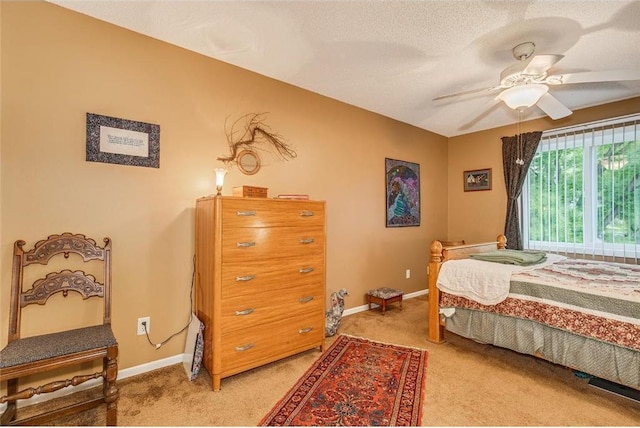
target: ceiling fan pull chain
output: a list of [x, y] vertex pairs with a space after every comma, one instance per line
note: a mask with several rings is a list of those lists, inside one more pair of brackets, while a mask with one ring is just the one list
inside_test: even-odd
[[522, 143], [523, 145], [521, 129], [522, 113], [522, 109], [518, 109], [518, 115], [517, 134], [516, 139], [517, 137], [516, 145], [517, 143], [517, 155], [516, 164], [520, 165], [520, 166], [524, 165], [524, 161], [522, 158], [523, 150]]

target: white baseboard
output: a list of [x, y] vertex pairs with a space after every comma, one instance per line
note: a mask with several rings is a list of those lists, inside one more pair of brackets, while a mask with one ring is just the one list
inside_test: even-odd
[[[118, 371], [118, 380], [124, 379], [154, 370], [176, 364], [183, 363], [185, 358], [188, 358], [187, 354], [179, 354], [173, 356], [132, 367]], [[29, 399], [20, 401], [20, 406], [26, 406], [68, 395], [98, 386], [102, 384], [102, 379], [93, 379], [77, 386], [70, 386], [48, 394], [37, 395]], [[347, 316], [368, 310], [368, 304], [348, 309], [344, 311], [343, 316]], [[428, 290], [426, 289], [404, 295], [402, 299], [409, 299], [428, 294]], [[6, 409], [7, 404], [0, 404], [0, 413]], [[378, 307], [378, 305], [373, 304], [372, 307]]]
[[[369, 309], [367, 304], [349, 309], [347, 309], [343, 312], [343, 316], [346, 316], [365, 311]], [[403, 300], [414, 298], [423, 295], [428, 294], [428, 289], [419, 290], [419, 291], [403, 295]], [[372, 303], [372, 307], [378, 307], [380, 306]]]
[[154, 370], [183, 362], [186, 354], [179, 354], [173, 356], [132, 367], [118, 371], [118, 379], [123, 379], [145, 373]]

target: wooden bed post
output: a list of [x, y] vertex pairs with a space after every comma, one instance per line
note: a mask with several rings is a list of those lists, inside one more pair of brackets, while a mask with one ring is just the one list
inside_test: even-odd
[[439, 302], [439, 291], [437, 287], [437, 279], [442, 260], [442, 253], [443, 249], [441, 243], [437, 240], [432, 242], [430, 249], [430, 259], [428, 267], [428, 341], [436, 343], [442, 343], [444, 335], [444, 326], [440, 323]]

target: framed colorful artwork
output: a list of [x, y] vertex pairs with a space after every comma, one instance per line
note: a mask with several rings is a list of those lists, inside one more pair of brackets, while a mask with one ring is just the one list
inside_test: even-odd
[[386, 227], [395, 227], [420, 226], [420, 164], [387, 158], [385, 158], [386, 203], [386, 204]]

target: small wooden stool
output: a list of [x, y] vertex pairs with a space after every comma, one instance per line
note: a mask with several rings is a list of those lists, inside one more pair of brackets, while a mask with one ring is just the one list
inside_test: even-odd
[[388, 304], [396, 302], [400, 302], [399, 306], [402, 310], [402, 305], [403, 291], [390, 288], [386, 287], [382, 287], [374, 290], [369, 290], [366, 297], [368, 305], [370, 311], [372, 303], [377, 304], [381, 307], [382, 315], [385, 315], [387, 303]]

